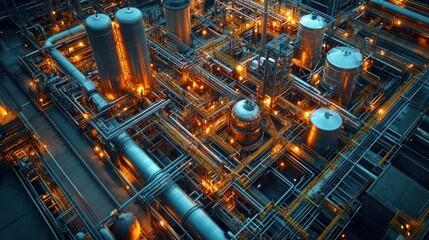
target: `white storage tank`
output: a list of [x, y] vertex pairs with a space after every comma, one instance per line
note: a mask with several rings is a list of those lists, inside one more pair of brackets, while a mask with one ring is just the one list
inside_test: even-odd
[[302, 66], [306, 68], [311, 69], [316, 65], [320, 58], [323, 45], [324, 37], [325, 30], [327, 25], [325, 19], [319, 15], [315, 14], [308, 14], [303, 16], [302, 16], [299, 22], [297, 37], [297, 50], [295, 56], [300, 61]]
[[338, 139], [341, 127], [343, 122], [341, 116], [336, 112], [328, 108], [321, 108], [316, 110], [311, 114], [310, 119], [310, 124], [309, 129], [307, 135], [306, 145], [321, 155], [325, 155], [326, 154], [334, 149]]
[[125, 52], [125, 56], [129, 70], [129, 76], [130, 81], [129, 84], [133, 91], [138, 94], [142, 93], [145, 94], [150, 92], [152, 84], [152, 78], [150, 64], [150, 59], [141, 11], [138, 8], [128, 7], [119, 10], [115, 15], [116, 20], [119, 26], [119, 30], [122, 40], [123, 47]]
[[169, 32], [180, 38], [183, 43], [189, 46], [192, 45], [191, 34], [191, 25], [190, 4], [190, 0], [165, 0], [163, 4], [165, 11], [165, 15], [166, 27]]
[[261, 111], [259, 107], [254, 101], [248, 100], [240, 100], [235, 104], [233, 108], [230, 116], [229, 127], [229, 132], [237, 142], [244, 146], [249, 146], [254, 144], [260, 140], [262, 136], [262, 132], [261, 125], [262, 115]]
[[327, 55], [323, 73], [323, 78], [321, 82], [323, 87], [330, 92], [334, 93], [334, 99], [343, 105], [347, 105], [351, 97], [357, 81], [361, 74], [362, 70], [362, 65], [363, 57], [361, 53], [357, 50], [353, 48], [347, 47], [337, 47], [330, 50]]
[[122, 73], [118, 56], [110, 17], [104, 14], [95, 14], [86, 18], [85, 22], [85, 26], [90, 43], [101, 80], [100, 85], [105, 95], [111, 98], [117, 98], [121, 96], [121, 87]]

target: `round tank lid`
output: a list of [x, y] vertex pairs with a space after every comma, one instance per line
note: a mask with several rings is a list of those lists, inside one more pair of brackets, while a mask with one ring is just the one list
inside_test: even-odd
[[143, 21], [142, 18], [143, 16], [140, 10], [136, 8], [132, 7], [128, 7], [120, 9], [116, 12], [115, 17], [118, 22], [123, 24], [132, 23], [133, 23], [139, 20]]
[[97, 14], [99, 13], [92, 15], [87, 17], [85, 21], [85, 26], [88, 28], [95, 30], [100, 30], [105, 29], [105, 28], [110, 26], [111, 22], [111, 21], [110, 17], [104, 14]]
[[163, 2], [163, 6], [168, 9], [172, 10], [177, 9], [182, 9], [190, 5], [190, 0], [167, 0]]
[[258, 118], [260, 115], [260, 111], [259, 106], [253, 101], [249, 100], [245, 99], [247, 100], [241, 100], [237, 102], [234, 106], [232, 111], [233, 111], [234, 116], [238, 118], [240, 120], [245, 122], [249, 122], [254, 120]]
[[325, 28], [327, 24], [326, 23], [325, 19], [319, 15], [315, 14], [308, 14], [303, 16], [302, 16], [300, 20], [300, 24], [305, 27], [312, 29], [318, 29]]
[[336, 130], [340, 128], [343, 122], [341, 116], [336, 112], [328, 108], [321, 108], [316, 110], [311, 114], [310, 119], [311, 123], [319, 129], [327, 131], [332, 131]]
[[347, 47], [341, 46], [343, 47], [337, 47], [330, 50], [327, 54], [327, 61], [331, 64], [339, 68], [346, 69], [352, 69], [361, 67], [363, 59], [362, 55], [360, 52], [353, 48]]
[[136, 217], [131, 213], [121, 213], [117, 218], [110, 228], [112, 232], [116, 239], [121, 240], [135, 240], [139, 239], [140, 235], [141, 228], [139, 223]]

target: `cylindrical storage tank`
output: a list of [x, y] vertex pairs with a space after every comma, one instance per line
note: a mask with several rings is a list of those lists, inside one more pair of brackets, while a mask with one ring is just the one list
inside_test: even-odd
[[115, 221], [110, 228], [111, 231], [115, 238], [115, 239], [122, 240], [136, 240], [140, 238], [141, 228], [140, 224], [135, 216], [131, 213], [121, 213], [115, 220]]
[[303, 16], [302, 16], [299, 22], [297, 37], [297, 50], [295, 56], [300, 61], [302, 66], [306, 68], [311, 69], [316, 65], [320, 58], [323, 45], [324, 37], [325, 30], [327, 25], [325, 19], [319, 15], [315, 14], [308, 14]]
[[122, 86], [121, 88], [122, 73], [118, 56], [110, 17], [104, 14], [97, 14], [86, 17], [85, 26], [90, 43], [101, 80], [100, 84], [106, 96], [110, 99], [120, 97]]
[[229, 127], [229, 132], [237, 142], [244, 146], [248, 146], [254, 144], [260, 140], [262, 135], [261, 122], [261, 111], [259, 107], [255, 102], [248, 100], [240, 100], [235, 104], [233, 108], [230, 116]]
[[169, 32], [180, 38], [183, 43], [189, 46], [192, 45], [191, 34], [191, 25], [190, 4], [190, 0], [165, 0], [163, 4], [165, 11], [165, 15], [166, 27]]
[[323, 75], [322, 84], [325, 89], [333, 93], [334, 93], [334, 99], [343, 105], [347, 105], [351, 97], [357, 81], [361, 74], [362, 70], [362, 65], [363, 57], [361, 53], [354, 48], [346, 47], [337, 47], [330, 50], [327, 55]]
[[343, 122], [341, 116], [333, 110], [326, 108], [321, 108], [316, 110], [311, 114], [310, 119], [310, 125], [307, 136], [307, 145], [312, 149], [321, 155], [325, 155], [326, 154], [334, 149], [339, 136], [341, 126]]
[[119, 32], [121, 36], [125, 60], [126, 58], [129, 74], [128, 72], [129, 86], [133, 92], [146, 94], [146, 93], [150, 92], [152, 84], [152, 78], [150, 66], [150, 59], [141, 11], [137, 8], [129, 7], [118, 10], [115, 16], [116, 20], [119, 26]]

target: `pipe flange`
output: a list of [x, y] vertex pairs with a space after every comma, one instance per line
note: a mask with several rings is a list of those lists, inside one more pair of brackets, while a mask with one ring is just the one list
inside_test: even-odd
[[163, 169], [161, 169], [158, 171], [149, 178], [146, 184], [146, 185], [153, 181], [156, 177], [162, 173], [164, 173]]
[[198, 204], [194, 206], [186, 212], [181, 221], [181, 225], [184, 225], [188, 216], [193, 212], [198, 209], [202, 208], [202, 206]]

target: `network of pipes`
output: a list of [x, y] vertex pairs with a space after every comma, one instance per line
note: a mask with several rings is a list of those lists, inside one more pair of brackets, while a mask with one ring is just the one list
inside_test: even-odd
[[[85, 1], [37, 0], [33, 1], [5, 0], [0, 3], [0, 125], [1, 168], [16, 175], [40, 215], [49, 237], [42, 239], [210, 239], [428, 239], [429, 229], [429, 158], [429, 5], [427, 1], [347, 0], [325, 1], [265, 0], [243, 0]], [[0, 238], [8, 239], [7, 226], [8, 218], [0, 219]], [[394, 179], [405, 179], [390, 188]]]

